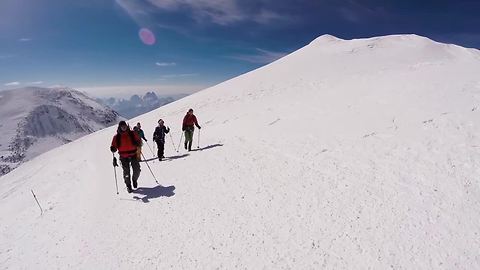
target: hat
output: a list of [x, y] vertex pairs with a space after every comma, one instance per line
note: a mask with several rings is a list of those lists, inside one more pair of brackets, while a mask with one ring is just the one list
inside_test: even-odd
[[190, 108], [188, 111], [189, 112], [193, 112], [193, 109]]
[[123, 126], [127, 126], [126, 122], [124, 121], [120, 121], [118, 126], [120, 127]]
[[161, 118], [160, 120], [159, 118], [158, 123], [164, 123], [164, 122]]

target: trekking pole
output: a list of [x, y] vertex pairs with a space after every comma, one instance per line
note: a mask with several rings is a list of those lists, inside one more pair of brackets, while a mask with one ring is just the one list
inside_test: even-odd
[[146, 140], [145, 144], [146, 143], [149, 149], [152, 154], [153, 157], [155, 157], [154, 151], [153, 153], [151, 146], [150, 148], [150, 146]]
[[31, 191], [32, 193], [34, 198], [37, 203], [37, 204], [39, 207], [41, 211], [41, 215], [43, 215], [43, 210], [38, 201], [35, 194], [34, 193], [32, 189]]
[[118, 187], [117, 176], [116, 171], [116, 167], [118, 167], [117, 159], [116, 158], [114, 154], [115, 153], [112, 153], [113, 159], [113, 164], [115, 179], [116, 189], [117, 195], [119, 194]]
[[176, 148], [175, 147], [172, 135], [169, 133], [171, 140], [173, 146], [175, 151], [178, 152]]
[[201, 148], [199, 147], [200, 141], [200, 133], [201, 135], [200, 130], [199, 128], [198, 132], [199, 130], [198, 138], [197, 149]]
[[145, 162], [153, 177], [156, 183], [159, 184], [159, 183], [156, 178], [148, 163], [148, 162], [144, 156], [142, 152], [141, 154]]
[[183, 138], [183, 132], [182, 132], [180, 141], [178, 145], [178, 147], [176, 152], [178, 153], [179, 151], [181, 142]]

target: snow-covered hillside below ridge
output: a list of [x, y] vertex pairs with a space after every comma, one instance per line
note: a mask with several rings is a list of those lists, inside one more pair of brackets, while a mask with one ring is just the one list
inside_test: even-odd
[[[126, 193], [118, 167], [120, 194], [116, 195], [110, 143], [117, 127], [106, 128], [39, 156], [0, 179], [0, 265], [6, 268], [133, 269], [264, 269], [480, 269], [480, 136], [480, 54], [478, 50], [440, 43], [415, 35], [400, 35], [350, 40], [343, 40], [327, 35], [318, 38], [299, 50], [275, 62], [132, 119], [130, 125], [141, 122], [149, 143], [158, 119], [162, 118], [172, 131], [165, 144], [167, 160], [161, 162], [151, 161], [149, 165], [162, 186], [157, 186], [144, 162], [139, 182], [140, 189], [131, 194]], [[188, 108], [193, 108], [202, 128], [195, 131], [194, 146], [200, 141], [200, 149], [190, 152], [174, 150], [181, 137], [181, 122]], [[41, 216], [31, 193], [33, 188], [45, 211]], [[147, 158], [151, 157], [149, 150], [144, 148]]]
[[118, 114], [107, 107], [100, 104], [93, 99], [78, 91], [67, 88], [49, 88], [27, 87], [16, 89], [0, 91], [0, 126], [2, 133], [0, 140], [0, 176], [7, 173], [22, 163], [40, 154], [85, 135], [116, 123], [119, 119]]

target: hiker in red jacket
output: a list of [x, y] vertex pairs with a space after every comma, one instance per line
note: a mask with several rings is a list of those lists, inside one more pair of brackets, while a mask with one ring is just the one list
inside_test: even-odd
[[193, 113], [193, 109], [189, 109], [183, 120], [183, 124], [182, 129], [185, 133], [185, 149], [188, 149], [188, 151], [191, 151], [192, 141], [193, 141], [194, 125], [199, 129], [201, 129], [201, 128], [198, 124], [196, 117]]
[[[132, 191], [132, 185], [133, 183], [133, 188], [137, 188], [137, 180], [139, 177], [141, 171], [139, 161], [137, 158], [137, 149], [141, 144], [141, 140], [136, 132], [132, 131], [125, 121], [120, 121], [118, 126], [117, 133], [113, 138], [110, 149], [113, 153], [118, 150], [123, 170], [123, 175], [125, 183], [127, 187], [127, 190], [130, 194]], [[130, 174], [130, 164], [133, 170], [132, 180]]]

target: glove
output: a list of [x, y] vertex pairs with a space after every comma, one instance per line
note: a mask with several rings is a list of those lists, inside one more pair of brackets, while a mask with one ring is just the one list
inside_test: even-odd
[[116, 152], [118, 150], [113, 146], [111, 146], [110, 149], [112, 153]]
[[113, 165], [114, 167], [118, 167], [117, 158], [115, 157], [113, 157]]
[[183, 126], [182, 131], [185, 131], [185, 128]]
[[200, 125], [199, 127], [198, 125], [198, 129], [201, 129]]
[[144, 139], [147, 143], [148, 140], [145, 138]]

